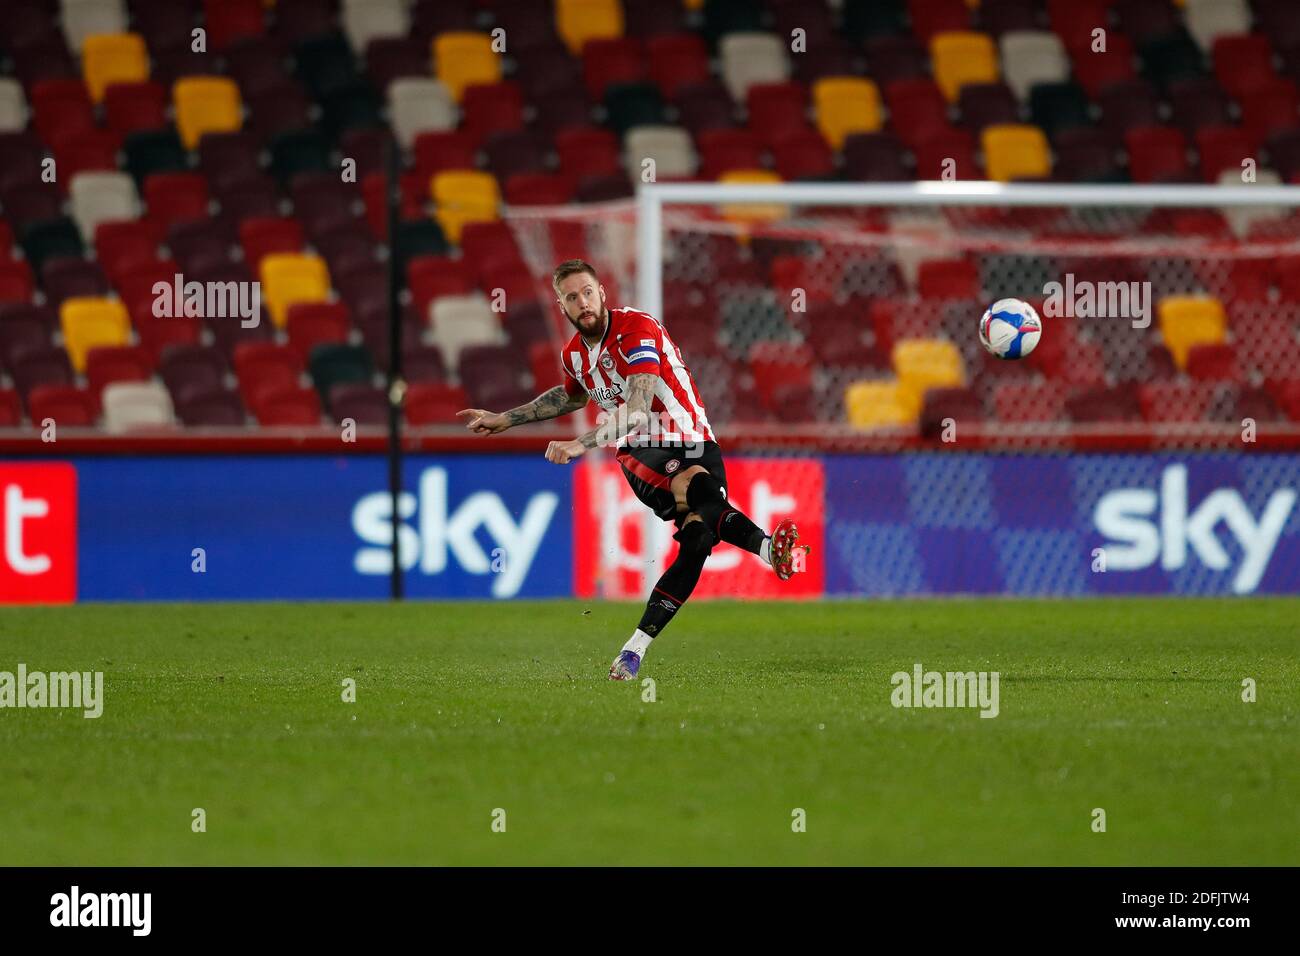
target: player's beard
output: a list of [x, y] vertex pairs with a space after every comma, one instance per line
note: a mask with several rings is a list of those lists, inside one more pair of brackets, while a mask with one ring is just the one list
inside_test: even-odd
[[601, 335], [606, 321], [607, 310], [603, 304], [598, 313], [585, 312], [575, 319], [570, 320], [582, 336], [588, 339], [596, 339]]

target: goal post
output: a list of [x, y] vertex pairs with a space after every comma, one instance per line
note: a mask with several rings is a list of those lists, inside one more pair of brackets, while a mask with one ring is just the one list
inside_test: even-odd
[[639, 184], [636, 196], [638, 280], [637, 289], [638, 306], [656, 315], [663, 309], [664, 209], [673, 206], [739, 205], [747, 204], [804, 207], [927, 207], [964, 206], [1018, 208], [1032, 207], [1161, 208], [1300, 208], [1300, 187], [1251, 184], [1240, 187], [1209, 185], [1078, 185], [973, 181], [931, 182], [870, 184], [840, 183], [797, 183], [765, 184], [684, 182]]

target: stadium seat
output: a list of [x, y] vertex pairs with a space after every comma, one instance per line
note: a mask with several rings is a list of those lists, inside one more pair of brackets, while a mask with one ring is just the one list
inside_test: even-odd
[[1007, 124], [987, 127], [981, 137], [989, 179], [1003, 182], [1025, 178], [1044, 178], [1051, 175], [1051, 156], [1046, 137], [1037, 126]]
[[849, 386], [845, 393], [845, 404], [850, 424], [858, 428], [893, 428], [909, 426], [915, 424], [919, 410], [917, 395], [912, 389], [895, 379], [879, 381], [859, 381]]
[[938, 34], [932, 39], [930, 49], [934, 67], [935, 81], [948, 101], [953, 103], [957, 100], [961, 87], [968, 83], [994, 83], [1000, 79], [997, 59], [993, 43], [987, 35], [973, 32], [946, 32]]
[[903, 339], [894, 344], [891, 354], [891, 362], [900, 382], [921, 396], [928, 387], [961, 387], [966, 384], [964, 367], [960, 353], [950, 341], [934, 339]]
[[449, 170], [435, 174], [430, 183], [431, 195], [436, 207], [435, 217], [444, 234], [453, 242], [458, 242], [463, 227], [470, 222], [490, 221], [498, 218], [499, 192], [496, 180], [488, 173], [472, 170]]
[[300, 302], [322, 302], [328, 299], [330, 280], [325, 263], [321, 257], [294, 253], [273, 253], [263, 257], [259, 265], [263, 301], [277, 328], [284, 328], [287, 322], [288, 306]]
[[429, 382], [413, 382], [408, 389], [403, 404], [407, 421], [412, 426], [447, 424], [457, 423], [456, 412], [468, 406], [469, 398], [459, 386]]
[[586, 43], [594, 39], [620, 38], [624, 31], [623, 9], [618, 0], [555, 0], [555, 24], [556, 32], [573, 56], [580, 55]]
[[355, 383], [341, 383], [333, 386], [329, 392], [327, 405], [334, 420], [338, 425], [350, 423], [360, 426], [382, 426], [387, 424], [389, 407], [387, 395], [381, 388], [367, 384]]
[[444, 85], [455, 101], [461, 102], [466, 87], [475, 84], [494, 84], [501, 80], [502, 71], [500, 56], [494, 51], [492, 39], [484, 33], [454, 31], [438, 35], [433, 42], [433, 57], [437, 79]]
[[[1107, 34], [1106, 50], [1094, 52], [1092, 48], [1091, 31], [1095, 26], [1087, 30], [1088, 42], [1080, 48], [1071, 46], [1069, 38], [1064, 36], [1066, 45], [1073, 50], [1072, 66], [1075, 78], [1091, 98], [1097, 99], [1107, 88], [1134, 80], [1137, 76], [1134, 66], [1135, 53], [1131, 40], [1123, 34], [1113, 31]], [[1105, 22], [1104, 16], [1098, 21], [1087, 21], [1095, 24]]]
[[399, 143], [405, 148], [410, 149], [418, 134], [428, 130], [454, 130], [458, 124], [458, 112], [455, 101], [445, 85], [434, 79], [399, 78], [390, 83], [387, 92], [389, 120]]
[[1182, 133], [1170, 127], [1151, 126], [1132, 129], [1123, 136], [1128, 153], [1132, 180], [1137, 183], [1150, 183], [1184, 181], [1189, 175], [1186, 140]]
[[363, 53], [373, 41], [407, 36], [410, 29], [408, 6], [403, 0], [343, 0], [341, 26], [352, 49], [358, 53]]
[[671, 35], [650, 37], [647, 41], [648, 64], [651, 78], [659, 87], [664, 99], [674, 100], [680, 89], [698, 83], [707, 83], [710, 78], [708, 52], [702, 39], [697, 34], [684, 33]]
[[[721, 212], [724, 218], [736, 222], [745, 223], [784, 218], [788, 211], [787, 206], [776, 204], [764, 205], [752, 204], [733, 204], [721, 207]], [[758, 169], [740, 169], [723, 172], [719, 177], [719, 182], [730, 183], [763, 184], [778, 183], [782, 181], [780, 175], [770, 170]]]
[[110, 288], [107, 278], [98, 263], [75, 258], [58, 258], [45, 261], [41, 267], [41, 281], [47, 300], [57, 309], [65, 300], [78, 297], [101, 297], [107, 295]]
[[1204, 127], [1196, 132], [1196, 140], [1202, 177], [1208, 183], [1218, 182], [1221, 173], [1233, 171], [1240, 175], [1244, 169], [1243, 163], [1248, 160], [1256, 164], [1258, 151], [1247, 134], [1235, 126]]
[[83, 76], [92, 101], [96, 103], [103, 102], [107, 88], [115, 83], [135, 83], [149, 80], [149, 62], [143, 38], [135, 34], [117, 34], [113, 35], [94, 35], [86, 38], [82, 53]]
[[1203, 50], [1211, 49], [1216, 39], [1224, 35], [1249, 33], [1251, 28], [1251, 14], [1246, 0], [1185, 0], [1185, 14], [1188, 30]]
[[196, 149], [203, 134], [217, 132], [235, 132], [242, 126], [242, 108], [238, 88], [232, 80], [217, 76], [187, 76], [177, 81], [173, 88], [173, 98], [176, 116], [176, 125], [182, 142], [187, 149]]
[[264, 257], [273, 253], [300, 253], [306, 244], [302, 226], [296, 219], [284, 217], [253, 217], [244, 219], [239, 223], [238, 231], [244, 259], [254, 271], [259, 270]]
[[70, 428], [89, 427], [94, 425], [98, 416], [95, 400], [86, 390], [69, 384], [45, 384], [33, 387], [27, 398], [29, 416], [34, 426], [43, 427], [47, 420], [53, 422], [56, 427]]
[[1027, 100], [1031, 88], [1040, 83], [1062, 83], [1068, 81], [1070, 74], [1070, 65], [1065, 48], [1060, 39], [1053, 33], [1045, 31], [1015, 31], [1003, 35], [1000, 40], [1002, 71], [1005, 81], [1021, 101]]
[[100, 400], [104, 408], [104, 428], [111, 434], [119, 434], [141, 428], [165, 428], [175, 424], [175, 413], [172, 406], [172, 399], [160, 381], [142, 382], [115, 382], [111, 385], [106, 386]]
[[317, 346], [325, 344], [347, 344], [351, 328], [351, 323], [346, 305], [339, 302], [319, 302], [309, 303], [301, 302], [288, 306], [286, 326], [288, 345], [298, 353], [305, 363]]
[[867, 57], [867, 70], [873, 80], [880, 86], [887, 88], [889, 84], [905, 79], [928, 78], [930, 71], [930, 62], [925, 50], [910, 36], [883, 35], [869, 38], [864, 45]]
[[905, 147], [892, 134], [886, 133], [853, 134], [846, 138], [843, 150], [843, 171], [845, 178], [852, 181], [873, 182], [896, 182], [911, 180], [914, 174], [905, 159]]
[[62, 27], [69, 49], [78, 54], [82, 53], [87, 39], [93, 36], [109, 34], [121, 34], [127, 32], [128, 16], [125, 0], [60, 0]]
[[495, 133], [506, 131], [524, 130], [524, 102], [521, 90], [513, 81], [469, 85], [463, 95], [462, 109], [464, 117], [463, 130], [473, 139], [481, 142]]
[[961, 88], [958, 98], [958, 108], [963, 126], [974, 134], [978, 134], [987, 126], [1019, 123], [1021, 119], [1019, 104], [1014, 94], [1006, 84], [1000, 83], [968, 83]]
[[1199, 129], [1209, 126], [1224, 126], [1233, 124], [1229, 98], [1216, 81], [1207, 77], [1197, 77], [1176, 81], [1170, 84], [1168, 94], [1171, 111], [1170, 122], [1189, 136], [1194, 136]]
[[1239, 35], [1226, 35], [1217, 37], [1213, 42], [1212, 51], [1215, 76], [1222, 88], [1239, 100], [1246, 100], [1253, 91], [1278, 79], [1273, 64], [1273, 50], [1268, 38], [1262, 35], [1243, 32]]
[[554, 146], [558, 155], [560, 170], [575, 178], [597, 175], [607, 175], [619, 171], [619, 147], [617, 138], [608, 130], [594, 127], [574, 126], [561, 131], [555, 137]]
[[23, 419], [21, 400], [17, 392], [8, 388], [0, 388], [0, 428], [15, 428], [21, 425]]
[[333, 388], [340, 383], [359, 384], [369, 384], [373, 374], [373, 362], [370, 352], [362, 345], [324, 343], [316, 346], [310, 355], [308, 367], [313, 383], [324, 400]]
[[0, 302], [19, 302], [26, 303], [31, 301], [34, 289], [34, 281], [30, 266], [25, 260], [18, 259], [0, 260]]
[[322, 411], [320, 395], [314, 389], [295, 386], [267, 390], [262, 393], [256, 406], [250, 406], [259, 424], [265, 427], [312, 426], [321, 424]]
[[1157, 305], [1158, 323], [1164, 343], [1171, 353], [1178, 367], [1185, 369], [1188, 363], [1188, 355], [1193, 346], [1203, 344], [1218, 344], [1223, 342], [1226, 331], [1226, 317], [1222, 304], [1215, 299], [1179, 296], [1161, 298]]
[[635, 180], [641, 180], [651, 168], [656, 181], [690, 178], [695, 175], [699, 163], [689, 133], [680, 127], [670, 126], [639, 126], [628, 131], [624, 140], [624, 150], [627, 174]]
[[60, 324], [69, 360], [77, 372], [85, 372], [87, 354], [91, 349], [102, 346], [122, 346], [130, 344], [130, 320], [125, 306], [118, 300], [95, 297], [74, 297], [65, 300], [59, 308]]
[[867, 133], [879, 131], [883, 123], [883, 113], [879, 91], [874, 82], [856, 77], [828, 77], [817, 81], [813, 86], [812, 93], [817, 126], [829, 145], [837, 151], [841, 150], [846, 136], [852, 133]]
[[756, 84], [782, 83], [790, 79], [790, 67], [786, 46], [780, 37], [766, 33], [730, 33], [722, 38], [720, 46], [722, 77], [729, 92], [735, 102], [744, 102], [749, 88]]
[[0, 77], [0, 132], [18, 132], [25, 129], [28, 121], [28, 108], [22, 86], [17, 80], [9, 77]]
[[217, 389], [193, 395], [180, 402], [173, 397], [176, 418], [187, 428], [210, 427], [241, 428], [245, 423], [244, 407], [237, 394], [221, 389]]
[[610, 86], [620, 84], [640, 83], [646, 81], [650, 75], [645, 46], [639, 38], [622, 37], [590, 39], [584, 47], [582, 62], [583, 82], [589, 96], [596, 101], [603, 99]]
[[491, 310], [486, 298], [478, 293], [462, 296], [446, 296], [433, 300], [430, 309], [430, 321], [432, 328], [432, 342], [438, 346], [448, 365], [457, 366], [462, 349], [478, 345], [505, 345], [506, 337], [500, 322]]
[[[123, 151], [125, 158], [125, 168], [135, 179], [138, 186], [150, 175], [159, 172], [185, 171], [187, 167], [187, 155], [175, 131], [170, 129], [140, 130], [127, 134], [123, 142]], [[218, 134], [207, 134], [210, 139]]]
[[134, 182], [128, 174], [117, 172], [82, 172], [73, 177], [70, 185], [71, 213], [84, 239], [88, 240], [94, 237], [97, 225], [107, 221], [135, 219], [140, 213], [140, 205]]
[[179, 223], [206, 219], [209, 214], [209, 197], [207, 183], [202, 174], [185, 172], [157, 172], [147, 177], [144, 182], [144, 194], [149, 217], [165, 230]]
[[102, 346], [91, 349], [87, 354], [85, 372], [90, 394], [98, 399], [106, 386], [115, 382], [145, 382], [151, 379], [153, 371], [153, 361], [148, 351], [139, 346]]
[[158, 129], [166, 125], [166, 112], [167, 98], [165, 89], [158, 83], [146, 80], [141, 82], [115, 82], [106, 88], [103, 103], [105, 122], [110, 130], [122, 137], [137, 131]]
[[1081, 87], [1071, 82], [1057, 83], [1040, 83], [1031, 88], [1029, 100], [1029, 114], [1031, 123], [1041, 128], [1050, 139], [1054, 140], [1061, 131], [1074, 128], [1092, 128], [1093, 123], [1089, 101]]
[[204, 395], [223, 390], [226, 371], [226, 362], [216, 347], [197, 345], [176, 345], [166, 350], [157, 363], [158, 373], [178, 410], [191, 400]]

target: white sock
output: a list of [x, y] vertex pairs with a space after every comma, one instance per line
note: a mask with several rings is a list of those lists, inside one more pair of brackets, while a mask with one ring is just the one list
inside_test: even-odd
[[629, 650], [637, 654], [643, 660], [653, 637], [638, 628], [633, 635], [624, 646], [622, 650]]
[[770, 536], [765, 538], [760, 547], [759, 556], [761, 560], [770, 565], [771, 565], [771, 545], [772, 541]]

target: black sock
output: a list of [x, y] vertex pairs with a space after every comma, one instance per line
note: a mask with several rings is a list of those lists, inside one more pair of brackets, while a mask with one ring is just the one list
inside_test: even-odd
[[729, 543], [755, 554], [759, 554], [762, 543], [767, 536], [748, 516], [727, 502], [723, 485], [716, 477], [707, 473], [700, 473], [693, 478], [687, 488], [687, 502], [690, 509], [699, 514], [716, 539]]
[[638, 627], [652, 637], [657, 636], [671, 621], [675, 614], [689, 597], [698, 581], [705, 562], [713, 547], [712, 535], [701, 522], [687, 522], [675, 536], [680, 543], [678, 555], [658, 581], [650, 597]]

